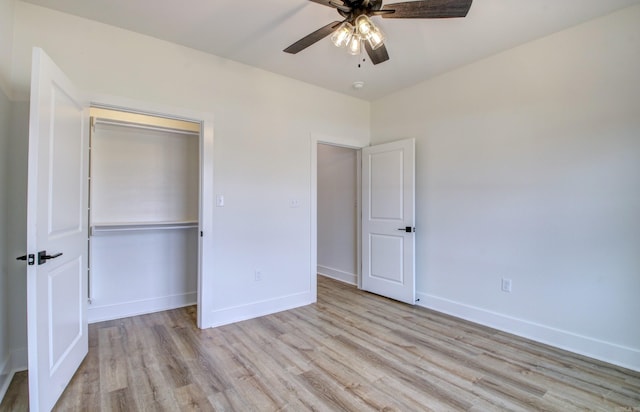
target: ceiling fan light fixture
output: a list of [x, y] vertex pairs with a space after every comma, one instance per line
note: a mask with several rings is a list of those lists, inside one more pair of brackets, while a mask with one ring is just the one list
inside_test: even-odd
[[329, 23], [299, 40], [283, 50], [285, 53], [295, 54], [303, 50], [330, 35], [333, 43], [338, 47], [344, 47], [352, 54], [360, 54], [363, 43], [372, 63], [376, 65], [389, 60], [384, 34], [373, 24], [370, 17], [377, 17], [399, 19], [442, 19], [466, 17], [474, 0], [424, 0], [404, 1], [388, 4], [383, 8], [383, 0], [307, 0], [335, 9], [344, 20]]
[[350, 23], [346, 22], [338, 27], [334, 32], [331, 37], [331, 41], [333, 42], [335, 46], [340, 47], [349, 45], [352, 38], [354, 34], [354, 27]]

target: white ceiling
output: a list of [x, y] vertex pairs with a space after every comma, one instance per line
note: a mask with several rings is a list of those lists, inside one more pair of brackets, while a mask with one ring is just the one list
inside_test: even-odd
[[[633, 4], [639, 4], [640, 0], [474, 0], [467, 18], [430, 20], [422, 19], [383, 19], [375, 16], [374, 21], [385, 33], [390, 60], [375, 66], [359, 57], [350, 56], [344, 49], [338, 49], [326, 38], [294, 56], [281, 51], [290, 44], [332, 21], [342, 20], [335, 9], [305, 0], [186, 0], [24, 0], [32, 3], [159, 38], [367, 100], [373, 100], [455, 68]], [[351, 86], [356, 80], [366, 83], [362, 90], [356, 90]], [[389, 0], [384, 4], [396, 2]]]

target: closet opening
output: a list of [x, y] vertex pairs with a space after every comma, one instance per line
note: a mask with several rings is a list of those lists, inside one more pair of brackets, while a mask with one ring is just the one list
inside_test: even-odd
[[88, 309], [88, 322], [92, 323], [193, 305], [198, 302], [201, 227], [200, 218], [201, 123], [123, 110], [95, 106], [90, 109], [91, 118], [89, 170]]
[[359, 245], [360, 211], [360, 151], [355, 148], [328, 143], [318, 142], [317, 147], [316, 177], [317, 181], [316, 191], [317, 207], [317, 274], [354, 285], [359, 285], [360, 261]]

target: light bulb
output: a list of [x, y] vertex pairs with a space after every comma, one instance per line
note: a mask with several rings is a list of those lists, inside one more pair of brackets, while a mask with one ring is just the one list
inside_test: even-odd
[[331, 37], [331, 41], [338, 47], [345, 46], [349, 44], [354, 32], [354, 27], [346, 21], [339, 28], [335, 30]]
[[355, 19], [355, 24], [357, 31], [362, 37], [366, 38], [375, 28], [375, 27], [371, 21], [366, 15], [362, 14]]
[[349, 53], [353, 55], [357, 55], [360, 54], [361, 50], [361, 38], [356, 32], [351, 38], [349, 45], [348, 44]]

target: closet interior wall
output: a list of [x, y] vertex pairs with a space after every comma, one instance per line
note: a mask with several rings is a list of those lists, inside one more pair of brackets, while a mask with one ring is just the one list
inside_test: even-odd
[[90, 155], [89, 246], [89, 323], [196, 304], [197, 299], [199, 187], [199, 124], [150, 116], [92, 108]]

